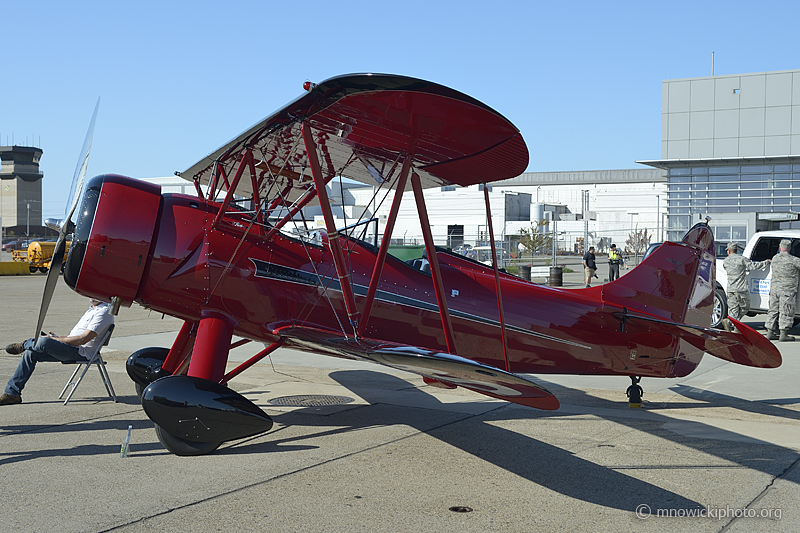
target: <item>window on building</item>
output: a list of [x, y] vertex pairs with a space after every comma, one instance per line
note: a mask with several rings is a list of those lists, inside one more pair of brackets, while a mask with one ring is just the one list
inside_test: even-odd
[[464, 243], [464, 225], [448, 225], [447, 231], [448, 239], [448, 247], [452, 249]]

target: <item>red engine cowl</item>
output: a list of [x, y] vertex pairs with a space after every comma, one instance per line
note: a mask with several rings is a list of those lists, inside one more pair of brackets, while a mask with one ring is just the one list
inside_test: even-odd
[[64, 275], [65, 281], [80, 294], [108, 301], [113, 296], [119, 297], [124, 305], [129, 306], [136, 297], [149, 257], [155, 227], [159, 217], [162, 199], [160, 186], [117, 175], [102, 175], [91, 179], [87, 184]]

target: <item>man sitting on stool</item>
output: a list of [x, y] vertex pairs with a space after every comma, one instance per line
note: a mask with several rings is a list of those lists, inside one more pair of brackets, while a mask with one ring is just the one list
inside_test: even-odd
[[94, 353], [95, 343], [101, 341], [103, 335], [114, 322], [114, 317], [110, 314], [107, 303], [91, 298], [91, 305], [67, 336], [57, 336], [53, 333], [6, 346], [6, 351], [11, 354], [23, 354], [14, 374], [9, 380], [4, 392], [0, 397], [0, 405], [22, 404], [21, 392], [34, 370], [37, 362], [66, 362], [75, 361], [82, 357], [88, 360]]

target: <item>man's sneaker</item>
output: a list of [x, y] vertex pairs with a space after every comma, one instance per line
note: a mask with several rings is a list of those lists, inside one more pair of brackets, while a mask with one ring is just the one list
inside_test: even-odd
[[16, 355], [21, 354], [24, 350], [24, 348], [23, 343], [19, 342], [17, 343], [13, 343], [6, 346], [5, 349], [9, 354]]
[[20, 396], [11, 395], [3, 393], [5, 394], [0, 395], [0, 405], [22, 404], [22, 400]]

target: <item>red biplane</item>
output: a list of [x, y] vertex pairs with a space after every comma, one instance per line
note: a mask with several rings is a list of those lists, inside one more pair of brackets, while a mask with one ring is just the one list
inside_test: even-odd
[[[208, 454], [223, 442], [268, 431], [272, 419], [252, 402], [225, 386], [228, 381], [281, 346], [344, 358], [371, 361], [422, 375], [426, 383], [449, 388], [460, 386], [485, 395], [541, 409], [557, 409], [560, 403], [552, 394], [522, 374], [537, 373], [624, 375], [631, 377], [634, 399], [640, 377], [679, 377], [691, 373], [706, 352], [740, 364], [773, 369], [782, 363], [777, 349], [761, 335], [735, 320], [739, 334], [709, 328], [715, 276], [712, 233], [706, 225], [695, 226], [680, 243], [665, 243], [634, 270], [614, 282], [587, 289], [568, 290], [537, 285], [489, 267], [434, 245], [422, 189], [450, 185], [468, 186], [516, 177], [528, 167], [528, 150], [516, 126], [485, 104], [442, 85], [403, 76], [365, 74], [336, 77], [315, 85], [307, 82], [303, 95], [182, 173], [195, 184], [197, 195], [163, 194], [158, 186], [118, 175], [100, 175], [82, 184], [94, 120], [82, 155], [65, 218], [57, 223], [61, 236], [46, 285], [37, 333], [41, 327], [64, 254], [64, 235], [73, 229], [70, 219], [83, 189], [82, 201], [64, 271], [65, 282], [80, 294], [127, 306], [134, 302], [185, 321], [171, 348], [145, 348], [132, 354], [126, 365], [162, 443], [175, 454]], [[354, 227], [337, 229], [325, 184], [339, 176], [374, 186], [377, 199], [392, 200], [380, 247], [362, 240]], [[412, 190], [425, 240], [427, 266], [418, 269], [386, 253], [405, 190]], [[323, 212], [327, 234], [317, 243], [291, 231], [314, 201]], [[269, 345], [233, 371], [225, 372], [233, 335]], [[490, 197], [484, 186], [487, 212]]]

